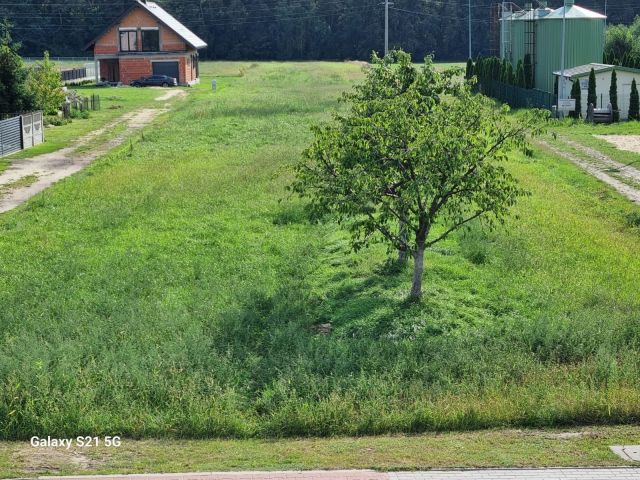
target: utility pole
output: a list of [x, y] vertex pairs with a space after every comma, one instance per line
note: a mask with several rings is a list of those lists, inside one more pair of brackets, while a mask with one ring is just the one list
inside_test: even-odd
[[469, 57], [467, 58], [472, 58], [472, 38], [471, 23], [472, 25], [471, 16], [471, 0], [469, 0], [468, 3], [468, 39]]
[[389, 50], [389, 0], [385, 0], [385, 41], [384, 50], [385, 56], [388, 54]]
[[566, 9], [567, 7], [566, 0], [564, 0], [563, 11], [562, 35], [561, 46], [561, 75], [559, 81], [558, 91], [557, 114], [559, 112], [560, 99], [565, 99], [565, 76], [564, 78], [565, 70], [565, 45], [566, 23]]

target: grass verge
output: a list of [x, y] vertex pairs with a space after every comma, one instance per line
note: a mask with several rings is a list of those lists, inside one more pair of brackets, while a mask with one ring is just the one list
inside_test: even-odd
[[482, 432], [446, 433], [409, 436], [389, 436], [349, 438], [271, 440], [124, 440], [119, 448], [35, 448], [24, 442], [0, 442], [0, 469], [3, 477], [30, 477], [42, 475], [65, 475], [155, 473], [167, 473], [211, 471], [346, 469], [404, 470], [420, 470], [442, 468], [617, 466], [626, 463], [610, 451], [609, 445], [636, 443], [640, 434], [640, 427], [596, 427], [577, 430], [494, 430]]

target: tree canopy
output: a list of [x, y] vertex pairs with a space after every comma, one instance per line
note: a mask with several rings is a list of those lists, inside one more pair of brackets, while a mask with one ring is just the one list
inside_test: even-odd
[[10, 115], [20, 113], [26, 109], [30, 108], [32, 103], [26, 87], [27, 76], [28, 72], [18, 52], [20, 45], [13, 41], [10, 32], [10, 26], [7, 22], [0, 24], [0, 115]]
[[[155, 0], [206, 41], [210, 46], [201, 53], [207, 59], [368, 59], [371, 51], [383, 51], [384, 9], [378, 0]], [[82, 47], [111, 23], [134, 0], [74, 0], [70, 2], [49, 2], [42, 0], [22, 0], [0, 4], [0, 18], [7, 17], [15, 23], [15, 36], [23, 45], [22, 55], [40, 57], [46, 49], [54, 56], [83, 56]], [[466, 2], [444, 2], [440, 0], [395, 0], [390, 13], [390, 44], [412, 53], [417, 59], [433, 53], [437, 60], [466, 60], [468, 56], [467, 32], [468, 18]], [[473, 57], [497, 55], [499, 43], [496, 22], [492, 25], [492, 12], [485, 1], [471, 0]], [[637, 12], [631, 2], [610, 8], [609, 22], [630, 24]], [[580, 0], [582, 6], [598, 11], [603, 11], [603, 0]], [[561, 0], [551, 0], [548, 5], [554, 9], [562, 5]]]
[[421, 69], [412, 64], [410, 55], [397, 51], [382, 59], [374, 55], [371, 68], [367, 72], [365, 81], [343, 97], [349, 108], [345, 114], [335, 114], [334, 121], [314, 128], [315, 139], [295, 168], [293, 191], [310, 200], [309, 207], [314, 218], [333, 217], [350, 231], [352, 246], [356, 250], [378, 241], [386, 243], [390, 250], [408, 251], [414, 258], [414, 273], [411, 297], [421, 296], [425, 250], [476, 219], [491, 225], [501, 221], [523, 192], [504, 164], [509, 150], [527, 147], [527, 133], [539, 131], [545, 113], [533, 110], [517, 117], [507, 115], [508, 107], [498, 108], [492, 100], [472, 92], [470, 83], [459, 83], [455, 79], [461, 72], [456, 69], [437, 72], [429, 56]]
[[607, 30], [604, 57], [606, 63], [635, 68], [640, 68], [640, 16], [637, 16], [631, 25], [611, 25]]

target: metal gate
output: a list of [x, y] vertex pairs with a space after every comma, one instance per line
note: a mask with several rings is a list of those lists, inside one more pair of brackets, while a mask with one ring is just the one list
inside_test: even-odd
[[28, 114], [22, 115], [22, 128], [23, 148], [25, 149], [43, 143], [44, 139], [44, 131], [42, 119], [42, 112], [36, 112]]
[[21, 120], [20, 116], [6, 120], [0, 121], [0, 156], [6, 155], [22, 150]]

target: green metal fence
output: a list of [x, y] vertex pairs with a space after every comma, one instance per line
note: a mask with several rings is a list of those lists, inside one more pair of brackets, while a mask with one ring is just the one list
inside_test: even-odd
[[478, 84], [479, 91], [485, 95], [489, 96], [509, 105], [513, 108], [537, 108], [551, 110], [554, 103], [554, 96], [552, 93], [535, 89], [527, 89], [492, 80], [483, 80]]

